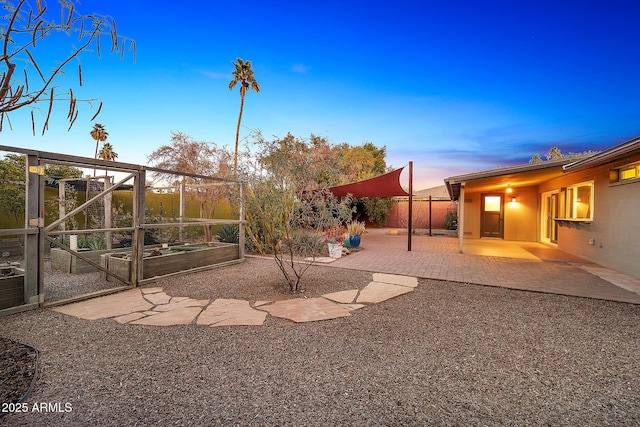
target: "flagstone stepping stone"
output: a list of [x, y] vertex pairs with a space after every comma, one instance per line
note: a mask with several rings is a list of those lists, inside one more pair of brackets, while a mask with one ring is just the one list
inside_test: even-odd
[[312, 257], [308, 258], [305, 258], [305, 261], [310, 262], [321, 263], [325, 264], [333, 262], [337, 259], [336, 258], [328, 257]]
[[416, 288], [418, 284], [418, 281], [416, 277], [398, 275], [382, 273], [373, 273], [373, 281], [376, 282], [386, 283], [409, 287]]
[[297, 323], [333, 319], [350, 316], [350, 311], [343, 307], [324, 298], [318, 297], [316, 298], [283, 300], [274, 302], [273, 304], [261, 307], [260, 309], [269, 312], [272, 316], [291, 320]]
[[181, 307], [173, 310], [146, 317], [135, 321], [130, 322], [130, 324], [156, 326], [165, 326], [184, 325], [191, 324], [196, 317], [202, 311], [202, 307]]
[[103, 318], [109, 318], [129, 314], [133, 312], [150, 310], [154, 306], [144, 299], [139, 289], [129, 290], [110, 295], [99, 297], [54, 308], [51, 310], [77, 317], [92, 320]]
[[250, 326], [257, 325], [262, 325], [266, 319], [267, 313], [263, 311], [252, 309], [248, 301], [233, 299], [217, 299], [207, 307], [199, 316], [197, 322], [198, 325], [223, 326], [246, 325]]
[[323, 295], [321, 296], [338, 303], [350, 304], [354, 301], [358, 293], [357, 289], [349, 290], [331, 293]]
[[353, 311], [364, 307], [367, 305], [361, 304], [340, 304], [341, 306], [350, 311]]
[[252, 305], [255, 307], [263, 306], [264, 305], [269, 304], [273, 301], [257, 301]]
[[145, 299], [155, 305], [166, 304], [167, 304], [171, 301], [171, 297], [165, 293], [163, 292], [156, 292], [158, 293], [153, 293], [145, 294], [144, 297]]
[[162, 292], [164, 290], [160, 287], [155, 287], [151, 288], [142, 288], [140, 289], [143, 294], [150, 294]]
[[177, 302], [173, 302], [173, 298], [169, 304], [158, 305], [153, 309], [154, 311], [165, 312], [175, 310], [180, 308], [193, 307], [199, 307], [201, 308], [209, 304], [209, 300], [198, 300], [187, 298], [181, 299]]
[[360, 304], [376, 304], [381, 302], [413, 291], [413, 288], [385, 283], [377, 282], [371, 282], [366, 287], [361, 290], [356, 302]]
[[123, 324], [126, 323], [140, 319], [145, 317], [147, 316], [143, 313], [137, 312], [133, 313], [132, 313], [114, 318], [114, 320], [118, 322]]

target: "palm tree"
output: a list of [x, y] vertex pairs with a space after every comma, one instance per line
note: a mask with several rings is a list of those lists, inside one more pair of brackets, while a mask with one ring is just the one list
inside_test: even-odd
[[[103, 200], [104, 212], [103, 221], [104, 219], [105, 228], [110, 228], [112, 223], [111, 215], [112, 213], [111, 207], [112, 199], [112, 193], [108, 193]], [[98, 154], [99, 158], [106, 161], [114, 161], [119, 155], [113, 150], [113, 146], [108, 142], [104, 142], [104, 143]], [[111, 249], [112, 245], [112, 232], [108, 231], [105, 235], [106, 249]], [[107, 168], [105, 166], [104, 190], [111, 186]]]
[[[118, 155], [113, 149], [113, 145], [108, 142], [104, 142], [104, 143], [98, 154], [98, 157], [103, 160], [108, 161], [115, 161], [115, 160], [118, 156]], [[109, 172], [105, 169], [105, 176]]]
[[[108, 133], [105, 128], [102, 124], [96, 123], [90, 132], [91, 137], [96, 141], [96, 145], [94, 158], [98, 159], [98, 146], [99, 142], [105, 142], [108, 136]], [[96, 169], [94, 167], [94, 178], [96, 173]]]
[[229, 84], [229, 89], [232, 90], [237, 83], [241, 83], [240, 88], [240, 93], [241, 101], [236, 133], [234, 159], [234, 179], [237, 175], [237, 166], [238, 146], [240, 126], [243, 112], [244, 100], [245, 95], [248, 90], [252, 89], [258, 93], [260, 92], [260, 87], [258, 83], [255, 79], [253, 70], [251, 68], [251, 61], [245, 61], [238, 57], [236, 62], [231, 61], [235, 68], [232, 73], [233, 77]]

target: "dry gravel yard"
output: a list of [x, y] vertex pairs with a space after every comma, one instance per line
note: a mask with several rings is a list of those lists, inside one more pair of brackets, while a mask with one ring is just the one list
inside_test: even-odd
[[[640, 425], [640, 307], [635, 305], [437, 281], [422, 280], [415, 292], [355, 311], [351, 317], [300, 324], [268, 316], [264, 326], [214, 328], [192, 325], [161, 328], [119, 324], [111, 320], [88, 321], [42, 309], [1, 318], [0, 336], [34, 346], [40, 351], [40, 371], [36, 388], [28, 401], [28, 413], [10, 414], [0, 419], [0, 425], [310, 425], [410, 426], [417, 425]], [[236, 298], [251, 300], [293, 298], [282, 285], [273, 260], [251, 259], [243, 264], [158, 282], [169, 295], [199, 298]], [[307, 278], [305, 295], [313, 296], [332, 291], [364, 287], [371, 279], [371, 273], [319, 266]], [[61, 412], [33, 412], [33, 405], [43, 403]]]

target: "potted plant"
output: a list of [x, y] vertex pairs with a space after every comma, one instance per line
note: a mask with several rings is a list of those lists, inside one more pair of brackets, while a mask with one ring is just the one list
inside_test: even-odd
[[330, 258], [340, 258], [342, 255], [343, 241], [341, 235], [338, 230], [334, 229], [326, 230], [325, 234], [326, 238], [325, 238], [328, 248]]
[[352, 221], [347, 224], [347, 230], [349, 234], [349, 242], [352, 247], [359, 247], [361, 240], [361, 236], [365, 230], [365, 222]]
[[350, 239], [350, 234], [347, 232], [346, 232], [342, 234], [342, 241], [343, 247], [348, 249], [351, 248]]

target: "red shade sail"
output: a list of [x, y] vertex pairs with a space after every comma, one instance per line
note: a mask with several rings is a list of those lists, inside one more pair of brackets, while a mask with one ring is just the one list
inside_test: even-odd
[[336, 196], [341, 197], [351, 194], [355, 197], [383, 197], [406, 196], [410, 195], [400, 186], [400, 175], [404, 168], [403, 167], [376, 177], [357, 182], [331, 187], [327, 189]]

